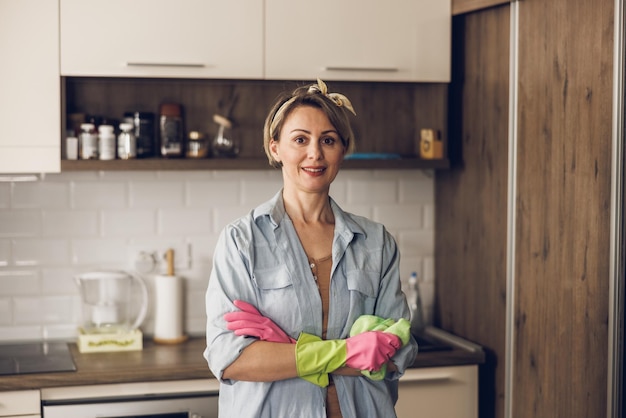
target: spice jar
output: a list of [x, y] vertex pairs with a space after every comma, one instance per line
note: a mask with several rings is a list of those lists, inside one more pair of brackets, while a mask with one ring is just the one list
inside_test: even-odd
[[160, 106], [160, 116], [159, 120], [161, 155], [164, 157], [182, 157], [184, 152], [184, 144], [182, 108], [179, 104], [169, 103], [165, 103]]
[[132, 159], [136, 158], [136, 139], [133, 132], [134, 128], [133, 124], [129, 123], [122, 123], [119, 125], [121, 132], [118, 137], [118, 154], [119, 158], [124, 159]]
[[206, 139], [204, 134], [198, 131], [191, 131], [188, 136], [186, 158], [204, 158], [208, 157], [209, 152], [209, 147]]
[[98, 159], [99, 155], [98, 136], [95, 130], [95, 125], [91, 123], [84, 123], [80, 125], [81, 131], [79, 138], [79, 143], [80, 155], [81, 159]]

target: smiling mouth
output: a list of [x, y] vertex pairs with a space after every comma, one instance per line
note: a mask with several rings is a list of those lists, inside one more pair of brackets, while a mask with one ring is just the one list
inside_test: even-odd
[[320, 173], [324, 171], [326, 169], [324, 168], [309, 168], [303, 167], [302, 169], [307, 172], [312, 173]]

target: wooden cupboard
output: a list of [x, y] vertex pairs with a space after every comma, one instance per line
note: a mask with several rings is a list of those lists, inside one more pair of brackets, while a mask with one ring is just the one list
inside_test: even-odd
[[[488, 359], [480, 372], [480, 417], [558, 417], [581, 418], [607, 416], [610, 219], [612, 91], [614, 1], [581, 2], [525, 0], [513, 5], [496, 6], [458, 15], [453, 20], [453, 74], [450, 89], [450, 117], [450, 149], [462, 152], [451, 157], [457, 169], [437, 172], [435, 186], [437, 215], [435, 227], [436, 325], [485, 347]], [[517, 33], [517, 80], [510, 78], [511, 33]], [[515, 125], [509, 124], [511, 82], [517, 90]], [[515, 149], [509, 149], [509, 128], [516, 135]], [[513, 172], [515, 181], [507, 181]], [[512, 21], [519, 29], [513, 32]]]

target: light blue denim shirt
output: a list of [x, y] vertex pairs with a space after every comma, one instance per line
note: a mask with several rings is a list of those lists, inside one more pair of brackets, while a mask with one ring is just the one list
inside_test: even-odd
[[[215, 249], [212, 271], [206, 295], [207, 329], [207, 346], [204, 355], [212, 372], [220, 381], [219, 409], [221, 417], [253, 418], [300, 417], [325, 417], [326, 390], [299, 378], [270, 382], [250, 382], [222, 379], [223, 372], [255, 338], [238, 337], [225, 327], [224, 313], [238, 310], [232, 303], [236, 298], [251, 303], [296, 340], [301, 331], [322, 336], [322, 302], [305, 253], [291, 221], [285, 211], [281, 191], [272, 199], [224, 228]], [[381, 224], [345, 212], [331, 199], [331, 205], [335, 219], [327, 339], [348, 339], [351, 326], [360, 315], [367, 314], [396, 319], [410, 317], [399, 274], [399, 254], [395, 240]], [[373, 381], [365, 377], [333, 376], [343, 417], [395, 417], [394, 406], [397, 396], [397, 380], [417, 355], [417, 344], [412, 338], [409, 344], [396, 352], [392, 360], [400, 371], [388, 374], [384, 380]]]

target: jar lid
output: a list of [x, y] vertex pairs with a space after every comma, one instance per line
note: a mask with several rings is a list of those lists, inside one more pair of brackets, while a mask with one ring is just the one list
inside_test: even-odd
[[171, 116], [176, 117], [181, 115], [181, 107], [179, 104], [171, 103], [163, 103], [160, 107], [160, 114], [163, 116]]
[[83, 123], [80, 125], [81, 129], [86, 130], [90, 130], [95, 128], [94, 124], [92, 123]]
[[204, 138], [204, 134], [198, 131], [190, 131], [188, 135], [189, 139], [192, 140], [203, 140]]
[[134, 125], [130, 123], [120, 123], [120, 125], [119, 126], [122, 131], [129, 131], [133, 129], [134, 127]]
[[111, 133], [114, 131], [114, 127], [111, 125], [100, 125], [98, 128], [99, 132], [104, 133]]

